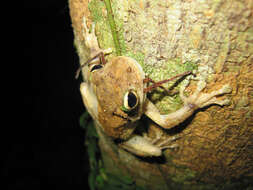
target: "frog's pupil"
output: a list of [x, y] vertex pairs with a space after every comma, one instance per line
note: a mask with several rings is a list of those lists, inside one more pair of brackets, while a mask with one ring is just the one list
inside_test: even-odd
[[129, 92], [128, 95], [128, 104], [130, 108], [133, 108], [137, 103], [137, 98], [135, 94], [131, 92]]
[[91, 72], [98, 69], [102, 68], [104, 66], [97, 64], [99, 65], [95, 65], [92, 67], [90, 72]]

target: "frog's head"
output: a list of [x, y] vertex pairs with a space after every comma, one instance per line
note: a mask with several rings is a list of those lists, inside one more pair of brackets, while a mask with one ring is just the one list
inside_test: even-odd
[[120, 57], [115, 57], [109, 62], [105, 64], [100, 64], [98, 63], [89, 65], [90, 71], [90, 83], [98, 101], [98, 114], [99, 122], [102, 127], [107, 134], [108, 135], [117, 138], [125, 139], [131, 134], [134, 129], [133, 123], [140, 118], [143, 113], [143, 110], [146, 97], [146, 93], [144, 93], [144, 89], [146, 85], [143, 81], [145, 75], [141, 67], [138, 62], [131, 58], [122, 56], [118, 56]]

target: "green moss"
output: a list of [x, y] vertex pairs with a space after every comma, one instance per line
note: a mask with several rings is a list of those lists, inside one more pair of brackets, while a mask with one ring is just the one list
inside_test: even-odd
[[104, 4], [103, 1], [97, 0], [93, 0], [89, 2], [88, 7], [90, 11], [92, 19], [92, 21], [98, 23], [96, 22], [100, 22], [104, 20], [104, 18], [101, 10], [104, 8]]
[[185, 169], [184, 169], [183, 173], [179, 173], [175, 175], [171, 178], [174, 182], [179, 183], [185, 183], [186, 181], [190, 181], [194, 179], [196, 176], [196, 172], [193, 171], [187, 168]]
[[134, 59], [140, 64], [143, 69], [144, 66], [144, 61], [145, 55], [143, 53], [139, 52], [134, 53], [134, 52], [129, 51], [127, 52], [123, 55], [130, 57]]
[[178, 58], [174, 59], [169, 60], [161, 66], [162, 65], [145, 65], [144, 70], [152, 79], [157, 80], [163, 80], [174, 76], [178, 74], [182, 73], [186, 71], [192, 71], [197, 69], [197, 64], [190, 62], [181, 63], [181, 60]]
[[96, 36], [97, 36], [100, 48], [104, 49], [111, 48], [113, 49], [113, 53], [108, 57], [115, 55], [116, 50], [115, 49], [114, 43], [110, 26], [109, 22], [103, 13], [103, 10], [107, 10], [106, 9], [104, 2], [99, 0], [92, 0], [88, 5], [89, 10], [90, 10], [92, 21], [95, 22], [96, 26]]
[[[162, 67], [160, 65], [156, 66], [152, 66], [146, 65], [144, 67], [144, 72], [151, 78], [155, 81], [159, 81], [167, 79], [179, 74], [183, 73], [187, 71], [193, 71], [197, 69], [197, 64], [190, 62], [181, 63], [180, 59], [176, 58], [176, 59], [169, 60], [165, 63], [164, 63]], [[153, 101], [161, 112], [165, 114], [171, 112], [172, 112], [178, 109], [182, 106], [182, 102], [177, 92], [174, 96], [168, 96], [168, 94], [164, 93], [164, 91], [158, 88], [157, 89], [152, 91], [150, 95], [151, 100]], [[181, 84], [189, 81], [185, 80], [181, 83], [180, 78], [179, 78], [164, 84], [163, 85], [166, 89], [171, 90], [178, 91]]]

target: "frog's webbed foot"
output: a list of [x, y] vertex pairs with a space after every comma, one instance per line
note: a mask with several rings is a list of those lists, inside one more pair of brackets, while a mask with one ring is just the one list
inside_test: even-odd
[[176, 140], [180, 138], [180, 136], [176, 135], [169, 137], [164, 138], [162, 137], [164, 133], [160, 128], [160, 130], [156, 130], [155, 136], [156, 134], [155, 138], [151, 139], [152, 138], [148, 137], [146, 133], [144, 133], [143, 137], [152, 143], [150, 144], [152, 144], [162, 150], [165, 149], [173, 149], [179, 147], [178, 144], [172, 143]]
[[103, 50], [105, 49], [100, 49], [99, 46], [97, 38], [95, 32], [95, 23], [92, 23], [90, 31], [89, 30], [86, 23], [86, 19], [87, 18], [83, 17], [83, 36], [85, 40], [85, 46], [90, 49], [91, 57], [93, 57], [97, 55], [98, 53], [103, 52], [106, 56], [106, 54], [110, 54], [112, 51], [112, 49], [110, 48]]
[[179, 136], [175, 135], [176, 136], [169, 137], [163, 140], [162, 140], [158, 137], [152, 141], [152, 145], [153, 144], [161, 149], [161, 150], [166, 149], [172, 149], [180, 147], [177, 145], [179, 144], [172, 143], [176, 140], [180, 138]]
[[230, 99], [222, 99], [224, 100], [217, 99], [217, 96], [223, 95], [224, 94], [231, 93], [232, 89], [228, 84], [223, 85], [220, 89], [213, 91], [209, 93], [204, 93], [202, 92], [206, 85], [206, 83], [201, 81], [198, 83], [196, 91], [190, 96], [188, 97], [184, 96], [183, 92], [184, 92], [185, 87], [181, 87], [180, 92], [180, 97], [183, 101], [185, 105], [191, 106], [195, 109], [198, 108], [202, 108], [209, 105], [213, 104], [222, 105], [220, 106], [228, 105], [230, 101], [228, 100]]
[[83, 17], [83, 36], [85, 40], [85, 43], [86, 47], [90, 49], [92, 51], [90, 52], [97, 51], [100, 49], [98, 43], [97, 38], [95, 34], [95, 23], [92, 23], [91, 28], [91, 33], [89, 30], [86, 23], [86, 19], [87, 18]]

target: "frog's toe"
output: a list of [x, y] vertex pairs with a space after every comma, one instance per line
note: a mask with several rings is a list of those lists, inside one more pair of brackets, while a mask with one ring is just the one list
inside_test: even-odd
[[103, 51], [104, 55], [109, 54], [113, 52], [112, 48], [107, 48], [109, 49], [104, 49]]
[[178, 145], [173, 143], [174, 141], [180, 138], [180, 136], [178, 135], [174, 135], [174, 136], [166, 138], [167, 139], [161, 140], [155, 143], [155, 145], [162, 149], [173, 148], [179, 147], [178, 146]]
[[228, 84], [227, 84], [223, 85], [223, 86], [219, 91], [220, 95], [221, 94], [231, 93], [232, 91], [232, 87]]
[[228, 99], [220, 100], [215, 97], [213, 97], [213, 98], [203, 104], [202, 107], [203, 107], [214, 104], [222, 106], [229, 105], [230, 105], [230, 100]]

